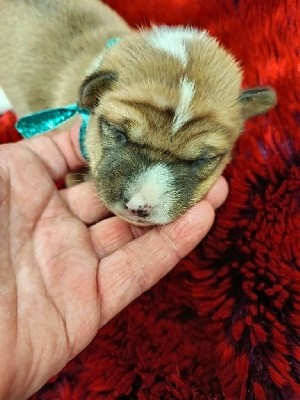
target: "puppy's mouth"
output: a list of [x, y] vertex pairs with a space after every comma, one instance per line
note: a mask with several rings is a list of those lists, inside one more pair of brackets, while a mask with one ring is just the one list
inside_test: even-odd
[[119, 218], [133, 225], [142, 226], [147, 227], [156, 225], [158, 225], [154, 223], [146, 220], [137, 216], [131, 215], [128, 214], [130, 213], [126, 213], [126, 209], [124, 212], [114, 212]]

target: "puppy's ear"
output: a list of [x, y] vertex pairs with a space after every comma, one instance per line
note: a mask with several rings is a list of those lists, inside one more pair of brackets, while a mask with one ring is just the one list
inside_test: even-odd
[[242, 115], [244, 120], [266, 112], [270, 109], [275, 106], [277, 102], [277, 98], [275, 90], [270, 87], [255, 87], [250, 89], [242, 91], [239, 98], [242, 106]]
[[104, 92], [110, 89], [112, 85], [117, 79], [117, 74], [112, 71], [98, 71], [91, 75], [86, 78], [83, 82], [80, 88], [79, 93], [79, 106], [83, 108], [92, 109], [96, 107], [100, 98]]

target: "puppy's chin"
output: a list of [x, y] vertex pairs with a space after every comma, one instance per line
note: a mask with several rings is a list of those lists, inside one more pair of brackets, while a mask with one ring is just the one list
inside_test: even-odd
[[132, 225], [134, 225], [144, 227], [149, 227], [154, 226], [159, 224], [148, 222], [150, 221], [143, 221], [142, 219], [133, 217], [132, 218], [128, 218], [120, 214], [116, 213], [115, 213], [119, 218]]

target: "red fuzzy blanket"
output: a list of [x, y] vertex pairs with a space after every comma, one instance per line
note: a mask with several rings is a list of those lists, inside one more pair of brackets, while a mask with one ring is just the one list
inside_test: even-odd
[[[215, 225], [201, 245], [154, 288], [145, 294], [101, 330], [91, 345], [69, 364], [34, 396], [34, 400], [89, 400], [102, 399], [135, 400], [293, 400], [300, 399], [300, 292], [300, 125], [299, 48], [300, 2], [294, 0], [108, 0], [109, 4], [118, 11], [133, 25], [144, 25], [150, 22], [191, 25], [207, 29], [237, 56], [245, 70], [245, 86], [271, 84], [278, 91], [279, 105], [272, 112], [249, 123], [235, 150], [235, 158], [226, 172], [230, 185], [230, 195], [224, 206], [219, 210]], [[0, 120], [0, 141], [5, 142], [17, 137], [13, 129], [14, 115], [7, 112]]]

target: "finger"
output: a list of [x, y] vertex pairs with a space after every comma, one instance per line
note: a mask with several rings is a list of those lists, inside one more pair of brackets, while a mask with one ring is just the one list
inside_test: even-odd
[[111, 214], [100, 201], [99, 195], [97, 192], [96, 187], [93, 181], [89, 181], [87, 182], [81, 183], [70, 188], [60, 190], [60, 194], [74, 215], [86, 224], [93, 224], [102, 219], [107, 217]]
[[104, 324], [138, 296], [151, 287], [177, 264], [179, 260], [189, 253], [206, 234], [212, 225], [214, 218], [214, 209], [208, 201], [202, 201], [176, 221], [166, 226], [155, 227], [137, 239], [128, 243], [118, 250], [100, 262], [98, 274], [98, 279], [99, 293], [102, 294], [100, 306], [102, 310], [101, 324]]
[[223, 204], [226, 199], [228, 195], [228, 185], [224, 177], [222, 176], [221, 176], [214, 185], [206, 196], [205, 199], [210, 202], [214, 209], [218, 208]]
[[29, 148], [41, 159], [46, 166], [54, 180], [57, 181], [65, 177], [68, 172], [73, 172], [81, 168], [86, 164], [80, 153], [79, 142], [79, 125], [77, 124], [70, 131], [58, 132], [53, 132], [26, 140], [20, 142], [19, 145]]
[[90, 227], [90, 232], [95, 251], [97, 252], [99, 259], [101, 259], [111, 254], [119, 248], [152, 229], [153, 228], [140, 227], [129, 224], [117, 217], [112, 217]]

